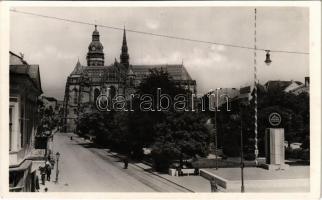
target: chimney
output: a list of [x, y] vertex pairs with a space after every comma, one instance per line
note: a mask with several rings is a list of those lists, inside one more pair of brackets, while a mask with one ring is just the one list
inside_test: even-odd
[[305, 77], [305, 87], [309, 87], [309, 77]]

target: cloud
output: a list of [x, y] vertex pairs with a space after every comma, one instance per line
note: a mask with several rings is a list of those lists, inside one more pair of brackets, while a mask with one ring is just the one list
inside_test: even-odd
[[226, 47], [222, 45], [213, 45], [215, 44], [211, 45], [210, 49], [213, 51], [216, 51], [221, 52], [226, 51]]
[[160, 27], [160, 23], [158, 21], [150, 19], [147, 19], [145, 23], [148, 28], [154, 30], [158, 29]]
[[[120, 26], [124, 24], [134, 29], [151, 32], [210, 41], [215, 41], [224, 43], [250, 45], [253, 41], [249, 21], [253, 20], [249, 14], [250, 8], [229, 7], [189, 8], [132, 8], [118, 7], [108, 8], [56, 8], [24, 7], [24, 11], [47, 14], [53, 16], [65, 16], [72, 19], [83, 21], [92, 21], [99, 20], [102, 24]], [[201, 44], [185, 41], [169, 39], [129, 33], [128, 38], [129, 51], [132, 64], [180, 64], [182, 60], [189, 73], [197, 82], [198, 92], [219, 87], [239, 87], [239, 85], [253, 80], [253, 55], [252, 51], [216, 45]], [[10, 48], [16, 52], [24, 52], [26, 60], [31, 63], [39, 64], [41, 69], [42, 86], [46, 94], [62, 99], [67, 77], [73, 69], [79, 56], [82, 63], [86, 63], [87, 46], [90, 41], [93, 27], [33, 17], [28, 17], [15, 13], [10, 15]], [[258, 27], [259, 37], [258, 45], [265, 48], [288, 50], [308, 49], [309, 45], [309, 21], [307, 8], [261, 8], [261, 22]], [[264, 61], [258, 62], [258, 77], [260, 81], [277, 79], [284, 80], [302, 80], [304, 75], [309, 73], [309, 57], [296, 55], [272, 54], [273, 64], [269, 67], [262, 67]], [[100, 28], [101, 40], [103, 44], [107, 64], [111, 63], [115, 57], [119, 57], [122, 34], [113, 30]], [[265, 58], [265, 54], [258, 54], [259, 61]], [[276, 34], [280, 37], [271, 37]]]

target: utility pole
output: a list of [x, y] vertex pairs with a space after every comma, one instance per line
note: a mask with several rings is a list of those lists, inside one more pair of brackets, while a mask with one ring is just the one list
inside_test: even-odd
[[218, 170], [218, 153], [217, 138], [217, 108], [218, 104], [215, 108], [215, 115], [214, 126], [215, 142], [215, 152], [216, 166], [216, 170]]
[[255, 143], [254, 145], [255, 149], [254, 153], [255, 155], [255, 159], [256, 167], [258, 164], [258, 126], [257, 119], [258, 115], [257, 110], [257, 66], [256, 57], [257, 57], [256, 53], [257, 49], [256, 42], [256, 34], [257, 36], [256, 30], [257, 12], [257, 11], [256, 7], [254, 11], [255, 16], [254, 23], [254, 139]]
[[240, 148], [241, 161], [240, 165], [241, 163], [241, 193], [244, 193], [245, 190], [244, 185], [244, 167], [243, 150], [243, 114], [242, 109], [243, 111], [242, 105], [240, 102], [240, 143], [241, 147]]

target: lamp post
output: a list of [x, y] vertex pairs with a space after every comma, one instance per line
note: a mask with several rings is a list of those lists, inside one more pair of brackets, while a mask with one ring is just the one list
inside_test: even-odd
[[243, 108], [241, 102], [240, 104], [240, 143], [241, 147], [240, 148], [241, 161], [240, 165], [241, 163], [241, 193], [244, 193], [245, 190], [244, 185], [244, 167], [243, 150], [243, 115], [242, 117], [243, 113]]
[[58, 151], [56, 154], [56, 164], [57, 162], [56, 167], [56, 178], [55, 183], [58, 183], [58, 179], [59, 169], [59, 160], [60, 154]]
[[216, 164], [216, 170], [218, 170], [218, 152], [217, 148], [218, 150], [217, 141], [217, 108], [218, 104], [215, 108], [215, 112], [214, 127], [215, 143], [215, 157], [216, 161], [215, 166]]
[[216, 104], [215, 109], [214, 124], [214, 128], [215, 144], [215, 157], [216, 161], [215, 166], [216, 164], [216, 170], [218, 170], [218, 139], [217, 122], [217, 113], [219, 105], [218, 99], [219, 99], [218, 95], [218, 90], [222, 90], [222, 88], [217, 88], [216, 91], [216, 101], [215, 106]]

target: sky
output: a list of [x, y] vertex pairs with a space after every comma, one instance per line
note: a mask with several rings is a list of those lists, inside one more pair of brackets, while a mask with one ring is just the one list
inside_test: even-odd
[[[80, 21], [136, 30], [154, 33], [214, 42], [253, 47], [254, 43], [254, 7], [96, 7], [14, 7], [18, 10]], [[253, 84], [254, 54], [253, 50], [164, 38], [127, 32], [127, 40], [131, 64], [184, 64], [192, 78], [196, 80], [198, 93], [202, 94], [218, 87], [227, 88], [244, 86]], [[18, 54], [22, 52], [26, 61], [30, 64], [39, 64], [41, 77], [42, 88], [45, 96], [51, 96], [63, 101], [66, 80], [79, 59], [82, 65], [86, 65], [86, 55], [94, 26], [73, 23], [10, 12], [10, 50]], [[258, 7], [257, 12], [257, 48], [279, 50], [309, 52], [309, 9], [302, 7]], [[272, 63], [268, 66], [264, 63], [265, 57], [265, 52], [257, 50], [257, 75], [259, 82], [263, 84], [269, 80], [294, 80], [304, 82], [304, 77], [309, 75], [309, 55], [271, 52]], [[98, 27], [105, 54], [105, 66], [113, 63], [115, 58], [119, 59], [122, 42], [122, 31]]]

